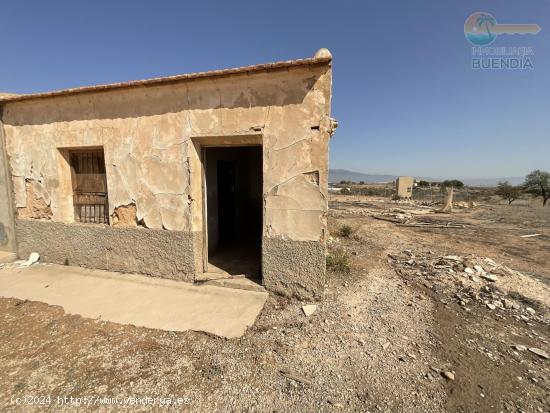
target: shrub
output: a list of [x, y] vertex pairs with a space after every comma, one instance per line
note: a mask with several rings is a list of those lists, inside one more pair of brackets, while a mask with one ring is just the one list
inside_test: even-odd
[[347, 188], [343, 188], [340, 192], [341, 195], [351, 195], [351, 191]]
[[445, 180], [441, 185], [441, 187], [445, 188], [448, 187], [458, 188], [462, 188], [464, 187], [464, 183], [459, 180], [454, 179], [452, 180]]
[[499, 182], [496, 189], [495, 194], [507, 201], [509, 205], [521, 196], [521, 187], [515, 186], [510, 185], [508, 181]]
[[341, 273], [348, 274], [351, 272], [350, 261], [350, 256], [342, 249], [336, 249], [330, 254], [326, 257], [326, 265], [328, 270]]
[[352, 233], [354, 232], [352, 227], [348, 225], [342, 225], [339, 230], [338, 233], [339, 236], [345, 238], [349, 238]]

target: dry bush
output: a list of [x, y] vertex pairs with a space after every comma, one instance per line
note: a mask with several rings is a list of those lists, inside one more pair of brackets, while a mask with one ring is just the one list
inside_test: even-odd
[[342, 249], [338, 248], [333, 251], [327, 256], [326, 261], [326, 265], [328, 270], [335, 272], [347, 274], [351, 273], [350, 258], [349, 254]]
[[338, 232], [338, 236], [339, 236], [343, 238], [348, 238], [352, 235], [354, 231], [352, 227], [346, 224], [345, 224], [341, 226]]

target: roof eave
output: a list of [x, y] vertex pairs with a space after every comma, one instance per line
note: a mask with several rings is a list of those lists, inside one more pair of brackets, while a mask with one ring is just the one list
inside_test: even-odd
[[9, 96], [0, 99], [0, 104], [7, 103], [49, 98], [55, 97], [98, 92], [129, 88], [144, 87], [167, 84], [206, 78], [215, 78], [266, 71], [288, 69], [296, 67], [317, 65], [330, 64], [332, 60], [332, 56], [324, 56], [304, 59], [284, 61], [241, 67], [209, 71], [140, 80], [100, 85], [66, 89], [48, 92], [21, 95]]

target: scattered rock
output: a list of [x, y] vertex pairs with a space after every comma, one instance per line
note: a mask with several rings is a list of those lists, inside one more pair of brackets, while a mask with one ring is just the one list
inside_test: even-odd
[[531, 348], [530, 346], [529, 351], [537, 355], [542, 358], [547, 359], [549, 359], [549, 354], [544, 351], [538, 348], [532, 347]]
[[474, 269], [479, 273], [485, 273], [485, 272], [484, 268], [480, 265], [474, 265]]
[[32, 265], [37, 262], [40, 258], [40, 255], [36, 252], [32, 252], [29, 256], [28, 260], [18, 266], [21, 267], [27, 267]]
[[443, 377], [451, 381], [453, 381], [455, 380], [455, 376], [453, 372], [447, 371], [446, 371], [442, 373]]
[[290, 370], [282, 369], [279, 372], [287, 378], [307, 385], [311, 385], [312, 381], [306, 377], [299, 374]]
[[317, 305], [304, 305], [303, 307], [302, 305], [302, 310], [305, 316], [308, 317], [315, 313], [315, 312], [317, 309]]
[[522, 345], [514, 345], [511, 347], [518, 351], [524, 351], [528, 348], [526, 346]]
[[386, 342], [382, 345], [382, 348], [385, 350], [389, 349], [387, 348], [392, 344], [388, 341]]
[[332, 405], [336, 408], [343, 408], [344, 406], [343, 404], [336, 402], [330, 399], [328, 399], [327, 402]]
[[480, 273], [479, 276], [480, 277], [487, 280], [492, 282], [496, 282], [497, 281], [497, 277], [495, 275], [488, 273]]

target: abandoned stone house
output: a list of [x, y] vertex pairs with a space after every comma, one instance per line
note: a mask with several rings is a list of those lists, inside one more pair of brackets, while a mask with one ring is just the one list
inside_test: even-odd
[[408, 199], [412, 198], [412, 193], [414, 185], [414, 178], [409, 176], [401, 176], [396, 179], [395, 183], [397, 195], [399, 198]]
[[33, 94], [0, 96], [0, 250], [15, 251], [21, 259], [36, 250], [42, 261], [190, 281], [206, 279], [213, 274], [258, 276], [267, 290], [299, 298], [320, 297], [324, 286], [328, 164], [328, 143], [337, 123], [330, 117], [332, 70], [330, 51], [321, 48], [313, 58], [113, 84]]

